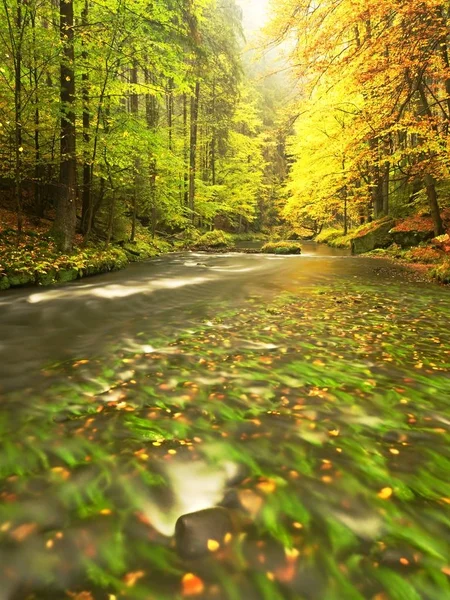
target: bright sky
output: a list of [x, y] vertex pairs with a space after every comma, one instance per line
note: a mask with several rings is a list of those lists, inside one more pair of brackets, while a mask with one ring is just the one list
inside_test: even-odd
[[252, 32], [262, 27], [265, 23], [267, 19], [267, 11], [269, 0], [237, 0], [237, 2], [242, 8], [244, 15], [244, 25], [247, 32]]

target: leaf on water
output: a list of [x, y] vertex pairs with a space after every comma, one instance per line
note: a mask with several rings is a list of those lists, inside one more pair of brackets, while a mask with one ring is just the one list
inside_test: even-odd
[[201, 594], [204, 592], [205, 586], [203, 580], [194, 574], [192, 573], [188, 573], [183, 576], [182, 581], [182, 595], [186, 597], [196, 596]]
[[208, 539], [207, 543], [207, 547], [210, 552], [216, 552], [220, 547], [220, 543], [216, 540], [212, 539]]
[[387, 500], [391, 498], [393, 494], [393, 489], [389, 487], [385, 487], [378, 493], [378, 497], [384, 500]]

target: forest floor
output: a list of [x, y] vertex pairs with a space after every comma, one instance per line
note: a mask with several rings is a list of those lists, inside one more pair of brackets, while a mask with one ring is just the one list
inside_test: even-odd
[[170, 245], [165, 241], [158, 238], [153, 239], [144, 229], [139, 228], [134, 242], [123, 242], [119, 244], [91, 243], [85, 246], [81, 235], [76, 236], [73, 252], [66, 254], [59, 252], [49, 232], [51, 221], [23, 215], [23, 232], [19, 237], [16, 228], [16, 218], [13, 212], [0, 208], [0, 290], [27, 285], [50, 285], [56, 283], [63, 283], [81, 278], [124, 268], [128, 263], [153, 257], [170, 250]]

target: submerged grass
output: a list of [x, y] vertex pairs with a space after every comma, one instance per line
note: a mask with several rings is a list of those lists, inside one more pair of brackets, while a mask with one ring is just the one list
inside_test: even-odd
[[[338, 600], [385, 598], [404, 600], [450, 598], [450, 452], [450, 333], [440, 325], [449, 319], [449, 304], [440, 290], [424, 289], [420, 297], [414, 288], [336, 284], [309, 291], [306, 295], [282, 294], [268, 306], [256, 296], [234, 311], [211, 305], [211, 317], [195, 325], [195, 311], [185, 313], [192, 326], [177, 335], [150, 336], [143, 330], [127, 351], [119, 341], [101, 355], [47, 366], [36, 389], [7, 394], [0, 417], [1, 438], [0, 471], [3, 479], [0, 533], [4, 571], [0, 582], [11, 598], [103, 598], [105, 593], [121, 598], [183, 598], [194, 586], [204, 598], [296, 598]], [[196, 495], [200, 480], [188, 477], [193, 464], [204, 463], [216, 474], [231, 460], [243, 466], [241, 481], [222, 491], [223, 501], [236, 517], [236, 531], [226, 544], [199, 561], [185, 562], [175, 552], [169, 539], [158, 533], [158, 514], [170, 512], [177, 503], [177, 485], [182, 486], [184, 498]], [[166, 473], [181, 464], [186, 474], [176, 486]]]

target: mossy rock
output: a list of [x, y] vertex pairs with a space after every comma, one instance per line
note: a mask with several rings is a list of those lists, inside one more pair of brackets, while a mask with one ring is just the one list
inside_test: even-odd
[[199, 238], [195, 244], [194, 249], [218, 249], [229, 248], [233, 247], [233, 242], [232, 237], [228, 234], [221, 230], [214, 230], [204, 234]]
[[36, 275], [36, 282], [38, 285], [45, 286], [51, 285], [57, 282], [57, 273], [56, 269], [52, 269], [47, 272], [38, 272]]
[[388, 248], [393, 242], [392, 236], [390, 232], [394, 225], [395, 224], [393, 220], [388, 218], [377, 222], [372, 223], [369, 227], [361, 230], [351, 241], [352, 254], [356, 255], [366, 253], [378, 248]]
[[26, 272], [9, 272], [7, 276], [11, 287], [19, 287], [35, 283], [35, 278], [34, 274]]
[[11, 286], [9, 279], [6, 275], [2, 275], [4, 276], [0, 276], [0, 291], [9, 289]]
[[264, 253], [280, 255], [297, 255], [301, 254], [302, 249], [301, 244], [294, 242], [282, 241], [284, 242], [270, 242], [264, 245], [261, 250]]
[[435, 235], [433, 230], [427, 231], [398, 231], [394, 229], [391, 231], [391, 235], [394, 242], [395, 243], [403, 248], [413, 247], [433, 239]]
[[65, 283], [70, 282], [75, 280], [79, 277], [79, 273], [78, 269], [74, 268], [65, 268], [67, 269], [62, 269], [58, 271], [57, 275], [57, 279], [59, 283]]

